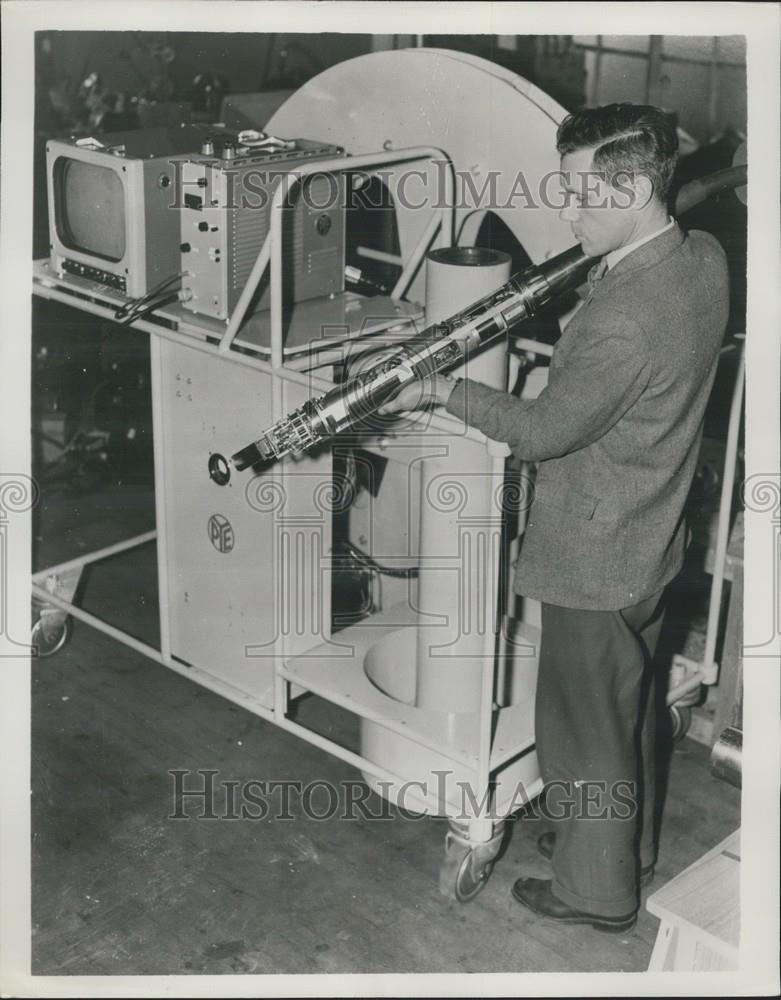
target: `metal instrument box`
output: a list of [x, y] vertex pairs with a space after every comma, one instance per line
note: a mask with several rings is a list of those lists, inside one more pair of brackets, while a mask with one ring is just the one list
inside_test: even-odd
[[180, 222], [176, 202], [176, 157], [199, 150], [207, 137], [236, 136], [215, 125], [182, 125], [49, 140], [46, 146], [49, 224], [50, 262], [56, 275], [72, 274], [116, 289], [131, 298], [139, 297], [180, 270]]
[[[220, 156], [200, 155], [184, 158], [177, 166], [181, 205], [181, 237], [182, 267], [187, 273], [182, 286], [189, 295], [183, 306], [195, 313], [228, 321], [269, 232], [272, 197], [284, 175], [298, 167], [344, 155], [340, 147], [297, 138], [281, 146], [245, 147], [220, 151]], [[291, 188], [283, 220], [283, 303], [288, 304], [341, 292], [344, 288], [345, 222], [345, 174], [316, 173]], [[270, 307], [268, 270], [262, 279], [253, 308], [260, 311]]]

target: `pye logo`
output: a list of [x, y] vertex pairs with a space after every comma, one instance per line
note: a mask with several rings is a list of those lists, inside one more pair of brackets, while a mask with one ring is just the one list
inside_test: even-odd
[[227, 518], [220, 514], [213, 514], [208, 521], [208, 530], [209, 538], [213, 546], [221, 553], [225, 554], [231, 551], [234, 545], [234, 533], [231, 525]]

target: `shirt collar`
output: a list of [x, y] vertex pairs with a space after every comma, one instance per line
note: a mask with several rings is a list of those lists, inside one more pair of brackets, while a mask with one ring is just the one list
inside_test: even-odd
[[607, 269], [611, 270], [619, 261], [632, 252], [653, 239], [672, 228], [676, 221], [670, 216], [668, 223], [663, 227], [655, 232], [628, 245], [619, 248], [607, 254], [605, 258], [607, 265]]

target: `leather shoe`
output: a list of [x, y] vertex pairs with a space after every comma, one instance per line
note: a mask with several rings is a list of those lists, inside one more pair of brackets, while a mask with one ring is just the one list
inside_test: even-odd
[[[549, 831], [542, 834], [537, 841], [537, 845], [539, 853], [548, 860], [552, 859], [555, 846], [555, 831]], [[655, 874], [655, 866], [652, 864], [641, 869], [639, 875], [639, 882], [641, 887], [645, 887], [653, 881]]]
[[552, 893], [552, 881], [533, 878], [520, 878], [513, 884], [512, 893], [515, 900], [536, 914], [566, 924], [588, 924], [599, 930], [616, 933], [629, 931], [636, 924], [637, 916], [636, 911], [617, 917], [611, 917], [580, 911], [570, 907]]

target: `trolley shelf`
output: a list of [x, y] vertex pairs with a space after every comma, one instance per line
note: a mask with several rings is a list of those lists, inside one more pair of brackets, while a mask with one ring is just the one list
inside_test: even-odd
[[[364, 658], [371, 647], [392, 632], [401, 632], [415, 626], [416, 613], [402, 603], [334, 635], [332, 640], [288, 661], [278, 670], [282, 676], [315, 694], [413, 741], [474, 769], [478, 763], [479, 718], [477, 714], [451, 714], [416, 707], [386, 695], [371, 682], [364, 671]], [[533, 746], [534, 700], [529, 697], [495, 712], [495, 730], [492, 743], [491, 768], [495, 769]], [[535, 629], [524, 625], [524, 633], [530, 644], [536, 643]]]
[[[372, 335], [400, 324], [414, 323], [423, 317], [423, 309], [419, 304], [378, 296], [369, 298], [348, 291], [334, 295], [301, 302], [283, 310], [284, 356], [313, 354], [321, 349], [353, 339]], [[75, 308], [84, 308], [86, 301], [113, 311], [128, 301], [122, 294], [96, 282], [74, 275], [58, 276], [50, 269], [49, 260], [34, 261], [34, 292], [42, 297], [62, 298], [69, 295]], [[208, 338], [219, 340], [225, 333], [225, 322], [191, 312], [177, 302], [154, 310], [154, 317], [165, 321], [179, 332], [202, 340]], [[264, 309], [249, 316], [234, 341], [234, 346], [264, 357], [270, 355], [271, 329], [270, 312]]]

